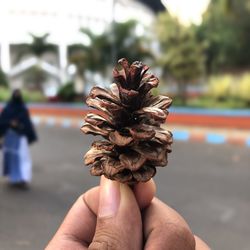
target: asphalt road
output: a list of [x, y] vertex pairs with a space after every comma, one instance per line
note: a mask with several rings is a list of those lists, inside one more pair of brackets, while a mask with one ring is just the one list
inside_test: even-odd
[[[158, 196], [182, 214], [190, 225], [194, 233], [202, 237], [213, 249], [224, 250], [250, 250], [250, 237], [250, 163], [249, 148], [241, 146], [223, 145], [214, 146], [214, 145], [187, 142], [183, 143], [176, 142], [173, 147], [173, 152], [169, 159], [169, 167], [158, 170], [158, 174], [155, 178], [158, 188]], [[67, 129], [51, 127], [42, 127], [38, 129], [40, 141], [32, 147], [32, 151], [34, 166], [32, 188], [28, 191], [21, 191], [8, 188], [4, 180], [0, 180], [0, 250], [30, 250], [43, 249], [56, 230], [69, 207], [81, 193], [98, 183], [98, 177], [90, 177], [87, 168], [83, 167], [82, 159], [84, 152], [86, 152], [93, 137], [82, 135], [78, 129]]]

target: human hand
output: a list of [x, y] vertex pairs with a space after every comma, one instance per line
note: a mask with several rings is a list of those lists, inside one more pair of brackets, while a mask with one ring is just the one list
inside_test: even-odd
[[155, 186], [152, 180], [146, 183], [140, 183], [136, 185], [133, 190], [126, 185], [101, 177], [101, 186], [89, 190], [78, 199], [71, 209], [57, 232], [45, 250], [59, 249], [82, 250], [89, 248], [93, 250], [98, 249], [108, 249], [137, 250], [141, 249], [154, 250], [166, 249], [195, 250], [193, 249], [205, 250], [209, 249], [202, 241], [194, 237], [185, 221], [179, 214], [156, 198], [153, 198], [155, 193]]

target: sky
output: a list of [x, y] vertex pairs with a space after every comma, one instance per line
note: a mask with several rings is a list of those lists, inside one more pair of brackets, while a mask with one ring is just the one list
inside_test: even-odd
[[210, 1], [211, 0], [162, 0], [162, 3], [166, 6], [168, 10], [172, 15], [177, 16], [182, 23], [187, 25], [191, 23], [200, 24], [202, 20], [202, 15], [206, 9]]

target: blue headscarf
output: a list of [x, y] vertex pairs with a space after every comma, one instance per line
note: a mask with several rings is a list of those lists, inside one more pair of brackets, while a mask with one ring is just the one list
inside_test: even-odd
[[[14, 129], [18, 134], [23, 135], [27, 137], [29, 143], [33, 143], [37, 140], [37, 136], [29, 115], [28, 109], [26, 107], [23, 101], [21, 93], [19, 90], [14, 90], [14, 91], [10, 100], [5, 107], [0, 115], [0, 137], [5, 135], [5, 134], [9, 128]], [[16, 126], [13, 126], [13, 120], [16, 124]]]

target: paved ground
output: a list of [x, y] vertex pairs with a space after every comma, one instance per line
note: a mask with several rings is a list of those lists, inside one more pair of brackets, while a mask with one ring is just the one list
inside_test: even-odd
[[[213, 249], [224, 250], [250, 250], [250, 245], [249, 237], [250, 233], [250, 225], [249, 221], [250, 215], [250, 179], [249, 148], [229, 145], [215, 145], [187, 142], [181, 143], [176, 141], [168, 168], [161, 169], [155, 179], [158, 186], [158, 196], [163, 200], [183, 214], [191, 226], [194, 232], [206, 240]], [[82, 136], [78, 129], [69, 128], [39, 127], [40, 141], [32, 149], [34, 164], [34, 177], [31, 191], [18, 191], [7, 188], [3, 179], [0, 183], [0, 250], [31, 250], [42, 249], [51, 237], [68, 209], [74, 201], [82, 192], [98, 183], [98, 178], [89, 176], [87, 169], [82, 167], [82, 156], [89, 146], [91, 137]]]

